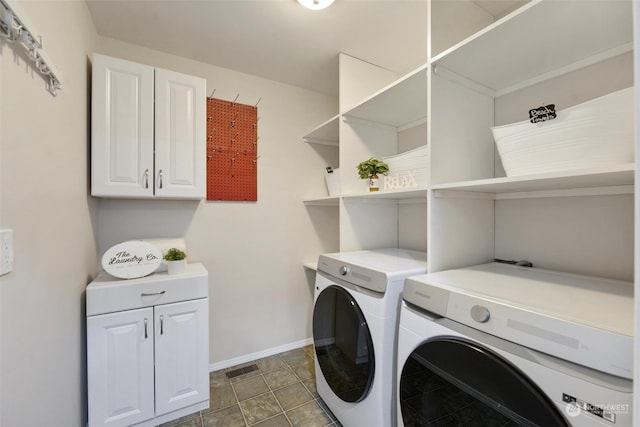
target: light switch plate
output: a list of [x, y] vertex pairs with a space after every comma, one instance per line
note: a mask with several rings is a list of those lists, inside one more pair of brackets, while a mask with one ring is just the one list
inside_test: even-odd
[[7, 229], [4, 230], [0, 230], [0, 276], [11, 272], [14, 268], [14, 258], [13, 235], [13, 230]]

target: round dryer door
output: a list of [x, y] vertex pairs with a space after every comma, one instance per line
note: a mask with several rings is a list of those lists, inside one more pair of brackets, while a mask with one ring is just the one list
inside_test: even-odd
[[322, 291], [316, 301], [313, 314], [313, 335], [317, 361], [324, 377], [334, 394], [344, 401], [349, 402], [358, 402], [366, 397], [371, 387], [374, 376], [374, 356], [371, 335], [366, 321], [362, 312], [354, 298], [345, 290], [333, 284]]
[[494, 353], [468, 340], [450, 337], [442, 337], [425, 342], [412, 353], [404, 365], [400, 381], [400, 408], [405, 427], [431, 425], [471, 426], [472, 425], [569, 427], [559, 411], [540, 389], [519, 370]]

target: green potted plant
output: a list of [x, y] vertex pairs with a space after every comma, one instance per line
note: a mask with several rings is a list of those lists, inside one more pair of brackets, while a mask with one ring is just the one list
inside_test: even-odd
[[169, 275], [180, 274], [184, 272], [186, 267], [186, 258], [187, 256], [185, 252], [177, 248], [170, 248], [163, 257], [166, 262], [167, 260], [168, 273]]
[[387, 174], [389, 171], [389, 166], [384, 162], [373, 158], [369, 158], [369, 159], [362, 162], [357, 166], [358, 173], [361, 179], [369, 179], [369, 191], [378, 191], [379, 187], [378, 174], [388, 175]]

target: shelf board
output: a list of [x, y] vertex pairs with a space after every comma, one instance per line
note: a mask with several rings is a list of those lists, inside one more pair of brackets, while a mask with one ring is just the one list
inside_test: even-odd
[[326, 197], [322, 197], [302, 200], [306, 206], [338, 206], [339, 197], [327, 196]]
[[303, 264], [304, 268], [314, 271], [317, 271], [317, 261], [312, 261], [314, 262], [304, 262]]
[[412, 199], [426, 198], [428, 187], [414, 187], [406, 189], [390, 191], [383, 191], [364, 193], [350, 194], [341, 196], [344, 199], [358, 200], [377, 199], [399, 200]]
[[307, 134], [303, 136], [303, 142], [334, 146], [339, 146], [339, 115], [338, 114], [315, 128]]
[[356, 106], [343, 113], [346, 116], [395, 127], [402, 127], [425, 119], [427, 115], [427, 65], [425, 64], [394, 82], [368, 98]]
[[463, 78], [485, 87], [497, 94], [508, 92], [510, 88], [516, 89], [523, 86], [523, 82], [539, 80], [540, 76], [553, 74], [557, 70], [568, 71], [587, 64], [589, 58], [607, 58], [606, 52], [621, 53], [632, 49], [633, 34], [632, 17], [632, 0], [612, 1], [586, 1], [534, 0], [431, 59], [436, 69], [443, 68]]
[[618, 187], [634, 185], [635, 164], [632, 163], [613, 167], [549, 173], [511, 177], [506, 177], [433, 185], [432, 190], [448, 190], [485, 193], [504, 193], [533, 192], [582, 189], [589, 188]]

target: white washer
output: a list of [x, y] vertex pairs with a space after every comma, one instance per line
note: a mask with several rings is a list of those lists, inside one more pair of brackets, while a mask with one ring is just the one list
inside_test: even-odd
[[495, 263], [409, 277], [405, 282], [398, 335], [397, 414], [398, 426], [447, 425], [500, 425], [599, 427], [632, 426], [633, 283], [623, 282]]
[[395, 402], [394, 391], [396, 363], [394, 350], [397, 336], [398, 314], [404, 280], [408, 276], [427, 273], [426, 253], [399, 249], [381, 249], [327, 254], [319, 256], [314, 298], [313, 329], [315, 352], [316, 385], [319, 395], [344, 427], [390, 427], [395, 421]]

